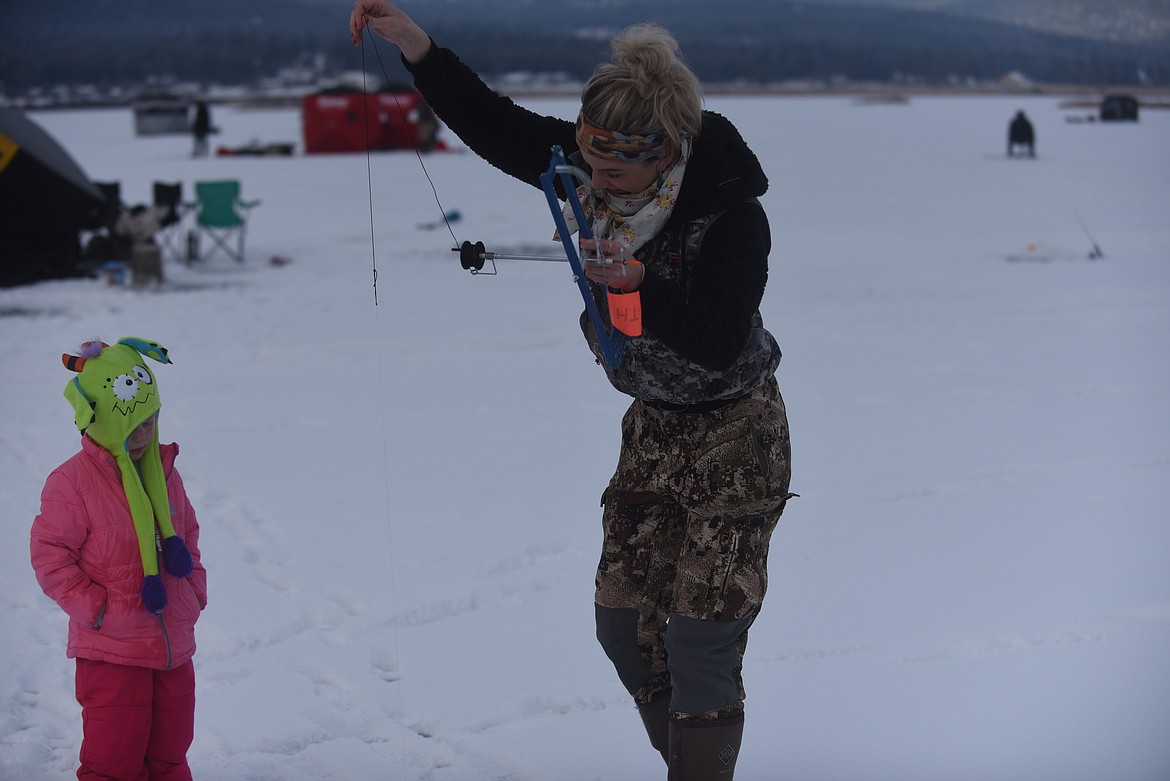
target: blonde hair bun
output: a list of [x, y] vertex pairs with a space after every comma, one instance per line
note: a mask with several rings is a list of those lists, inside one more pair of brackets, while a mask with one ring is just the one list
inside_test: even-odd
[[610, 62], [599, 65], [582, 91], [582, 111], [589, 120], [599, 126], [628, 133], [664, 133], [676, 151], [683, 139], [698, 136], [702, 120], [702, 95], [698, 79], [682, 59], [679, 44], [662, 26], [647, 23], [630, 26], [612, 40]]

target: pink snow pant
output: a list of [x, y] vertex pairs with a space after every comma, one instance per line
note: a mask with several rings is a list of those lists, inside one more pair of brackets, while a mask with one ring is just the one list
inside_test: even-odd
[[82, 781], [192, 781], [186, 755], [193, 739], [195, 696], [194, 666], [190, 661], [178, 668], [165, 671], [77, 658], [75, 683], [77, 700], [82, 706], [83, 736], [77, 778]]

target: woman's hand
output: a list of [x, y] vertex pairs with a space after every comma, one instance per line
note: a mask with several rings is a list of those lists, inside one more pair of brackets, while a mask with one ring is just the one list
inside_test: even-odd
[[597, 258], [598, 242], [592, 239], [581, 239], [580, 244], [583, 266], [587, 279], [628, 294], [639, 287], [645, 277], [645, 267], [633, 257], [627, 256], [624, 246], [617, 242], [604, 240], [600, 242], [603, 261]]
[[398, 46], [407, 62], [414, 64], [422, 60], [431, 48], [430, 36], [407, 15], [386, 0], [357, 0], [351, 13], [350, 28], [351, 39], [356, 47], [361, 42], [363, 29], [367, 28], [386, 40]]

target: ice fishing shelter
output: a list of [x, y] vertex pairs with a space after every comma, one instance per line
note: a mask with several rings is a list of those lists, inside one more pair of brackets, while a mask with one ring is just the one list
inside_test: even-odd
[[0, 286], [11, 286], [48, 278], [80, 275], [79, 231], [99, 228], [108, 201], [67, 152], [45, 131], [20, 111], [0, 107]]
[[167, 93], [150, 93], [140, 96], [133, 106], [134, 123], [136, 135], [182, 134], [190, 133], [192, 129], [189, 117], [190, 109], [190, 102], [187, 98]]
[[1105, 121], [1138, 121], [1139, 105], [1137, 99], [1129, 95], [1119, 94], [1105, 96], [1100, 107], [1100, 120]]
[[408, 87], [392, 85], [380, 91], [368, 94], [356, 89], [344, 87], [325, 90], [302, 98], [302, 122], [304, 149], [307, 154], [320, 153], [361, 152], [366, 150], [407, 149], [431, 150], [435, 145], [438, 128], [438, 120], [420, 94]]

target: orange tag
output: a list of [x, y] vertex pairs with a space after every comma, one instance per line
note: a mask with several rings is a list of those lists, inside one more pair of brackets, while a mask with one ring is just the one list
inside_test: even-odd
[[638, 337], [642, 335], [642, 327], [640, 293], [636, 290], [629, 293], [621, 293], [609, 288], [607, 293], [610, 321], [616, 328], [624, 334], [631, 337]]

